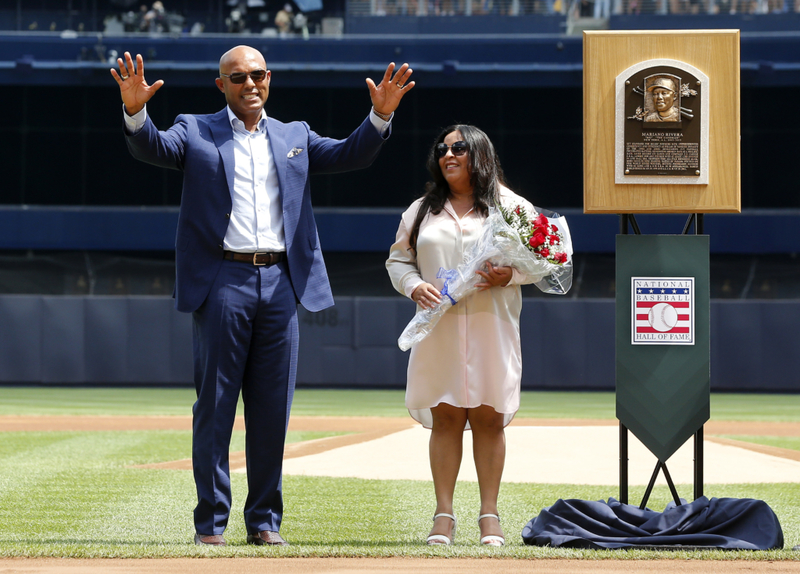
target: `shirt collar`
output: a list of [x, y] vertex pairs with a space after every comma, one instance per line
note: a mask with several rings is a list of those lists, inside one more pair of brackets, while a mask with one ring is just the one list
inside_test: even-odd
[[[242, 121], [238, 119], [229, 106], [226, 106], [229, 122], [235, 131], [239, 125], [243, 131], [244, 129], [244, 125]], [[257, 131], [264, 130], [266, 126], [267, 119], [267, 115], [264, 109], [262, 107], [261, 114], [261, 119], [258, 125]]]

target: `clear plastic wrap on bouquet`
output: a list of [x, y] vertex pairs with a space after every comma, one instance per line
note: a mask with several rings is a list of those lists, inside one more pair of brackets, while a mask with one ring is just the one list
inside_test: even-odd
[[572, 245], [566, 218], [552, 211], [536, 208], [536, 213], [544, 215], [550, 223], [555, 224], [563, 236], [563, 247], [568, 259], [562, 263], [554, 263], [533, 252], [524, 244], [519, 232], [506, 222], [500, 210], [490, 207], [489, 215], [484, 224], [478, 240], [466, 253], [463, 263], [451, 270], [440, 269], [437, 278], [444, 278], [441, 303], [432, 308], [419, 311], [408, 324], [398, 340], [398, 347], [405, 352], [429, 334], [447, 310], [463, 298], [478, 290], [475, 285], [485, 280], [476, 271], [486, 271], [487, 260], [494, 266], [509, 266], [534, 279], [533, 283], [543, 292], [553, 294], [566, 294], [572, 283]]

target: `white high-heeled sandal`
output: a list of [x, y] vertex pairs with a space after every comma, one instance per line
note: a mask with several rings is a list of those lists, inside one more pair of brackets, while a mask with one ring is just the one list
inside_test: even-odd
[[453, 522], [451, 533], [451, 537], [447, 537], [446, 535], [438, 534], [433, 534], [428, 536], [426, 541], [428, 545], [451, 545], [455, 537], [456, 533], [457, 521], [454, 515], [446, 513], [441, 513], [434, 515], [433, 520], [435, 520], [440, 517], [445, 517], [450, 518]]
[[[490, 546], [503, 546], [505, 542], [504, 536], [494, 535], [485, 535], [480, 540], [480, 544]], [[500, 522], [500, 517], [496, 514], [483, 514], [478, 517], [477, 521], [479, 525], [482, 519], [490, 517], [495, 518]]]

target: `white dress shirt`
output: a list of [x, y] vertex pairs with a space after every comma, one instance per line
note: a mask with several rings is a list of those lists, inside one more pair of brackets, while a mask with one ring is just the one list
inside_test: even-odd
[[282, 209], [279, 185], [266, 128], [267, 120], [266, 113], [262, 109], [262, 117], [254, 132], [247, 131], [243, 122], [234, 115], [231, 109], [227, 108], [228, 116], [233, 130], [234, 154], [234, 185], [231, 191], [232, 206], [229, 223], [223, 245], [226, 250], [248, 253], [270, 251], [285, 251]]

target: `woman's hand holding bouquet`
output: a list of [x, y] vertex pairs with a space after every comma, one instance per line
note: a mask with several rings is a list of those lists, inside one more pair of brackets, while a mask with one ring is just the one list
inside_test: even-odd
[[465, 255], [464, 262], [455, 269], [450, 270], [440, 269], [436, 277], [444, 279], [440, 302], [418, 312], [404, 330], [397, 343], [401, 350], [406, 351], [429, 334], [447, 310], [463, 298], [480, 289], [477, 285], [486, 281], [477, 271], [487, 271], [487, 261], [496, 267], [509, 266], [534, 279], [533, 283], [544, 293], [564, 294], [570, 289], [572, 281], [572, 244], [565, 218], [555, 213], [537, 209], [532, 218], [521, 206], [511, 209], [501, 208], [490, 208], [490, 213], [484, 224], [479, 239]]

